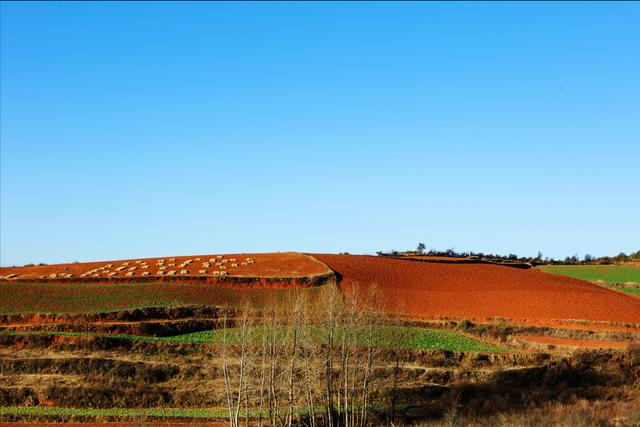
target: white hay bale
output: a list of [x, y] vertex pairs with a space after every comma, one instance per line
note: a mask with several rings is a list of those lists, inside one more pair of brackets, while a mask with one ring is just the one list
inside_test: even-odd
[[167, 267], [165, 266], [161, 266], [163, 267], [159, 267], [159, 270], [167, 270]]
[[246, 266], [247, 264], [247, 262], [242, 262], [240, 263], [242, 266]]
[[210, 258], [209, 261], [210, 263], [214, 263], [216, 262], [216, 258]]
[[237, 260], [234, 258], [230, 258], [229, 261], [234, 262]]
[[227, 263], [230, 261], [228, 259], [224, 259], [220, 261], [223, 263]]
[[[56, 278], [57, 276], [57, 274], [53, 273], [54, 274], [50, 274], [49, 277], [52, 278]], [[7, 278], [11, 278], [9, 277], [13, 275], [9, 275], [7, 276], [5, 277]]]
[[167, 260], [171, 261], [175, 261], [177, 259], [175, 258], [170, 258]]
[[122, 265], [124, 266], [128, 266], [129, 264], [129, 262], [123, 262]]
[[107, 275], [111, 276], [114, 276], [118, 273], [114, 272], [112, 272]]
[[164, 271], [162, 270], [160, 270], [156, 272], [156, 275], [160, 276], [164, 274]]
[[168, 274], [166, 275], [171, 276], [176, 274], [176, 271], [175, 270], [171, 270], [166, 273]]
[[142, 262], [142, 260], [136, 260], [135, 263], [137, 264], [141, 264]]
[[221, 271], [220, 274], [222, 276], [226, 276], [227, 274], [227, 272], [225, 271]]
[[129, 271], [133, 271], [137, 269], [136, 268], [135, 266], [132, 267], [131, 268], [130, 266]]
[[238, 267], [238, 264], [237, 263], [233, 263], [232, 262], [231, 267]]
[[147, 271], [143, 272], [142, 271], [141, 276], [147, 276], [151, 274]]
[[179, 274], [188, 274], [188, 270], [181, 270]]
[[143, 265], [142, 264], [141, 269], [147, 269], [150, 267], [147, 265]]
[[118, 271], [121, 271], [127, 268], [125, 267], [127, 266], [121, 266], [119, 267], [118, 267], [114, 270]]
[[223, 256], [221, 255], [217, 255], [216, 258], [219, 259], [223, 258]]
[[210, 267], [210, 263], [208, 262], [204, 262], [200, 265], [202, 265], [202, 267], [208, 268]]
[[221, 273], [217, 270], [215, 270], [211, 273], [213, 273], [213, 275], [218, 275]]
[[105, 268], [112, 268], [113, 266], [113, 264], [109, 264], [105, 265]]
[[169, 263], [166, 265], [171, 266], [173, 266], [171, 267], [175, 266], [175, 263]]
[[125, 276], [130, 277], [132, 277], [134, 274], [134, 272], [130, 271], [131, 272], [127, 272], [125, 275]]
[[202, 259], [200, 258], [194, 258], [193, 261], [199, 261]]
[[226, 270], [226, 266], [220, 266], [219, 268], [222, 270]]
[[207, 270], [199, 270], [198, 273], [201, 274], [206, 274], [207, 272]]

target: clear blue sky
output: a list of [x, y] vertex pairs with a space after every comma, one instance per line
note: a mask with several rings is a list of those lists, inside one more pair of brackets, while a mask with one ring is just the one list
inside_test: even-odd
[[239, 3], [1, 3], [1, 265], [205, 253], [299, 251], [370, 253], [380, 250], [413, 248], [419, 240], [434, 248], [556, 256], [590, 253], [596, 256], [640, 249], [640, 3], [439, 4], [433, 3]]

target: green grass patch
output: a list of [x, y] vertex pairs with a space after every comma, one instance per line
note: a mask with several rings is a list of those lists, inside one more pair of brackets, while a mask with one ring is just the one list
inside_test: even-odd
[[544, 272], [558, 274], [588, 281], [601, 281], [607, 283], [625, 283], [629, 282], [640, 283], [640, 267], [629, 265], [545, 265], [537, 268]]
[[[257, 308], [272, 300], [283, 300], [290, 289], [262, 288], [238, 288], [201, 284], [175, 283], [94, 283], [49, 284], [45, 283], [0, 283], [0, 314], [35, 313], [53, 313], [76, 314], [105, 312], [150, 307], [167, 307], [194, 304], [238, 306], [246, 300]], [[296, 289], [294, 291], [318, 292], [318, 288]]]
[[[390, 337], [401, 337], [401, 348], [428, 350], [442, 350], [476, 352], [507, 352], [512, 350], [494, 345], [453, 331], [421, 328], [404, 326], [383, 326], [380, 330], [381, 337], [376, 343], [376, 347], [390, 347]], [[94, 336], [150, 342], [222, 344], [224, 331], [219, 329], [191, 333], [168, 337], [155, 337], [125, 334], [97, 334], [89, 332], [70, 332], [48, 331], [26, 332], [0, 332], [0, 334], [15, 335], [26, 335], [30, 334], [64, 336]], [[262, 326], [252, 327], [249, 333], [249, 340], [251, 344], [261, 344], [261, 338], [265, 332]], [[306, 331], [315, 343], [324, 343], [323, 334], [319, 327], [309, 327]], [[228, 329], [227, 343], [238, 344], [238, 330]], [[358, 341], [364, 335], [356, 332], [356, 343], [365, 345], [364, 340]], [[343, 333], [339, 328], [336, 335], [336, 343], [339, 344]], [[277, 333], [284, 335], [284, 329]]]
[[91, 408], [73, 408], [51, 407], [39, 407], [0, 407], [0, 415], [56, 415], [79, 416], [109, 416], [132, 417], [148, 416], [153, 417], [174, 417], [197, 418], [223, 418], [227, 416], [226, 410], [218, 408], [109, 408], [105, 409]]

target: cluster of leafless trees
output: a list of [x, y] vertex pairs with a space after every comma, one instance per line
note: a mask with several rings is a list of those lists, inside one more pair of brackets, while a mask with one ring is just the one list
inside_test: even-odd
[[234, 318], [224, 319], [220, 344], [216, 345], [223, 378], [229, 422], [232, 427], [251, 424], [277, 426], [307, 425], [311, 427], [322, 426], [362, 427], [372, 423], [370, 410], [376, 393], [383, 389], [388, 390], [385, 395], [395, 409], [395, 394], [400, 366], [399, 350], [392, 362], [392, 377], [384, 380], [374, 374], [376, 352], [382, 349], [400, 349], [403, 339], [401, 329], [389, 327], [386, 323], [394, 321], [380, 316], [382, 298], [372, 286], [365, 291], [356, 286], [343, 293], [337, 286], [325, 286], [321, 292], [292, 292], [288, 298], [257, 310], [245, 304]]

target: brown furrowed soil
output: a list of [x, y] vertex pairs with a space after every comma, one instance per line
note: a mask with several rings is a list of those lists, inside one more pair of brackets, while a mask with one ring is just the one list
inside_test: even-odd
[[350, 285], [359, 284], [363, 286], [378, 285], [392, 310], [401, 310], [416, 318], [434, 318], [441, 317], [464, 318], [480, 320], [497, 317], [519, 322], [541, 324], [555, 323], [560, 320], [579, 320], [640, 325], [640, 301], [636, 298], [611, 291], [590, 283], [566, 277], [543, 273], [534, 269], [518, 269], [495, 265], [469, 264], [445, 264], [408, 261], [383, 257], [321, 254], [313, 255], [337, 272], [347, 289]]

